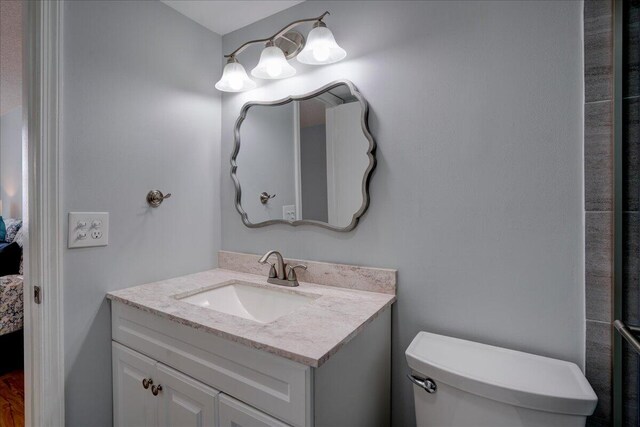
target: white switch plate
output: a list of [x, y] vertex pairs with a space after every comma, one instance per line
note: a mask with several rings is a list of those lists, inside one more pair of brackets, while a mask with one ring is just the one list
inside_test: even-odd
[[68, 219], [68, 248], [92, 247], [99, 246], [108, 246], [109, 216], [108, 212], [70, 212]]
[[283, 208], [283, 219], [289, 221], [295, 221], [296, 219], [296, 210], [295, 205], [284, 205]]

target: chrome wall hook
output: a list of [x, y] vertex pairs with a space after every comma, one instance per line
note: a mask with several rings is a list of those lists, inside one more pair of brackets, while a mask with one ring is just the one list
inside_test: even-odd
[[271, 199], [276, 197], [276, 194], [271, 195], [266, 192], [262, 192], [259, 197], [260, 197], [260, 201], [263, 205], [266, 204]]
[[165, 196], [161, 191], [157, 190], [152, 190], [147, 194], [146, 199], [147, 201], [150, 206], [155, 208], [159, 206], [164, 200], [171, 197], [171, 193], [167, 193]]

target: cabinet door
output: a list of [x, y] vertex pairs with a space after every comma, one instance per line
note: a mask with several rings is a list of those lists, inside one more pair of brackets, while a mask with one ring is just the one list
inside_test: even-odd
[[157, 424], [155, 401], [151, 400], [152, 396], [150, 389], [145, 389], [142, 382], [145, 379], [152, 379], [155, 371], [155, 361], [116, 342], [112, 342], [113, 384], [114, 416], [114, 426], [119, 427], [151, 427]]
[[158, 401], [158, 413], [159, 425], [163, 427], [212, 427], [217, 426], [216, 400], [219, 392], [165, 365], [158, 363], [156, 376], [158, 383], [163, 388], [156, 397]]
[[220, 427], [286, 427], [287, 425], [276, 419], [252, 407], [223, 394], [219, 394], [219, 415]]

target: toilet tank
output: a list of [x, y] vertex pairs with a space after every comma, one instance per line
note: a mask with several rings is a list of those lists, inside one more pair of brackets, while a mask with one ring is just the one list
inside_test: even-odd
[[449, 426], [462, 427], [503, 426], [508, 427], [567, 426], [584, 426], [587, 417], [593, 413], [597, 402], [597, 397], [581, 371], [574, 363], [420, 331], [406, 350], [406, 357], [413, 376], [419, 380], [429, 379], [427, 388], [413, 384], [417, 426], [422, 427]]

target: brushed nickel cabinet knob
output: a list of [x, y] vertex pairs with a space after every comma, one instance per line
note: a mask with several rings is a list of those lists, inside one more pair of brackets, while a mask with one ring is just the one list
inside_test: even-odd
[[157, 396], [162, 389], [163, 389], [161, 384], [160, 384], [157, 386], [153, 385], [151, 388], [152, 394], [155, 396]]

